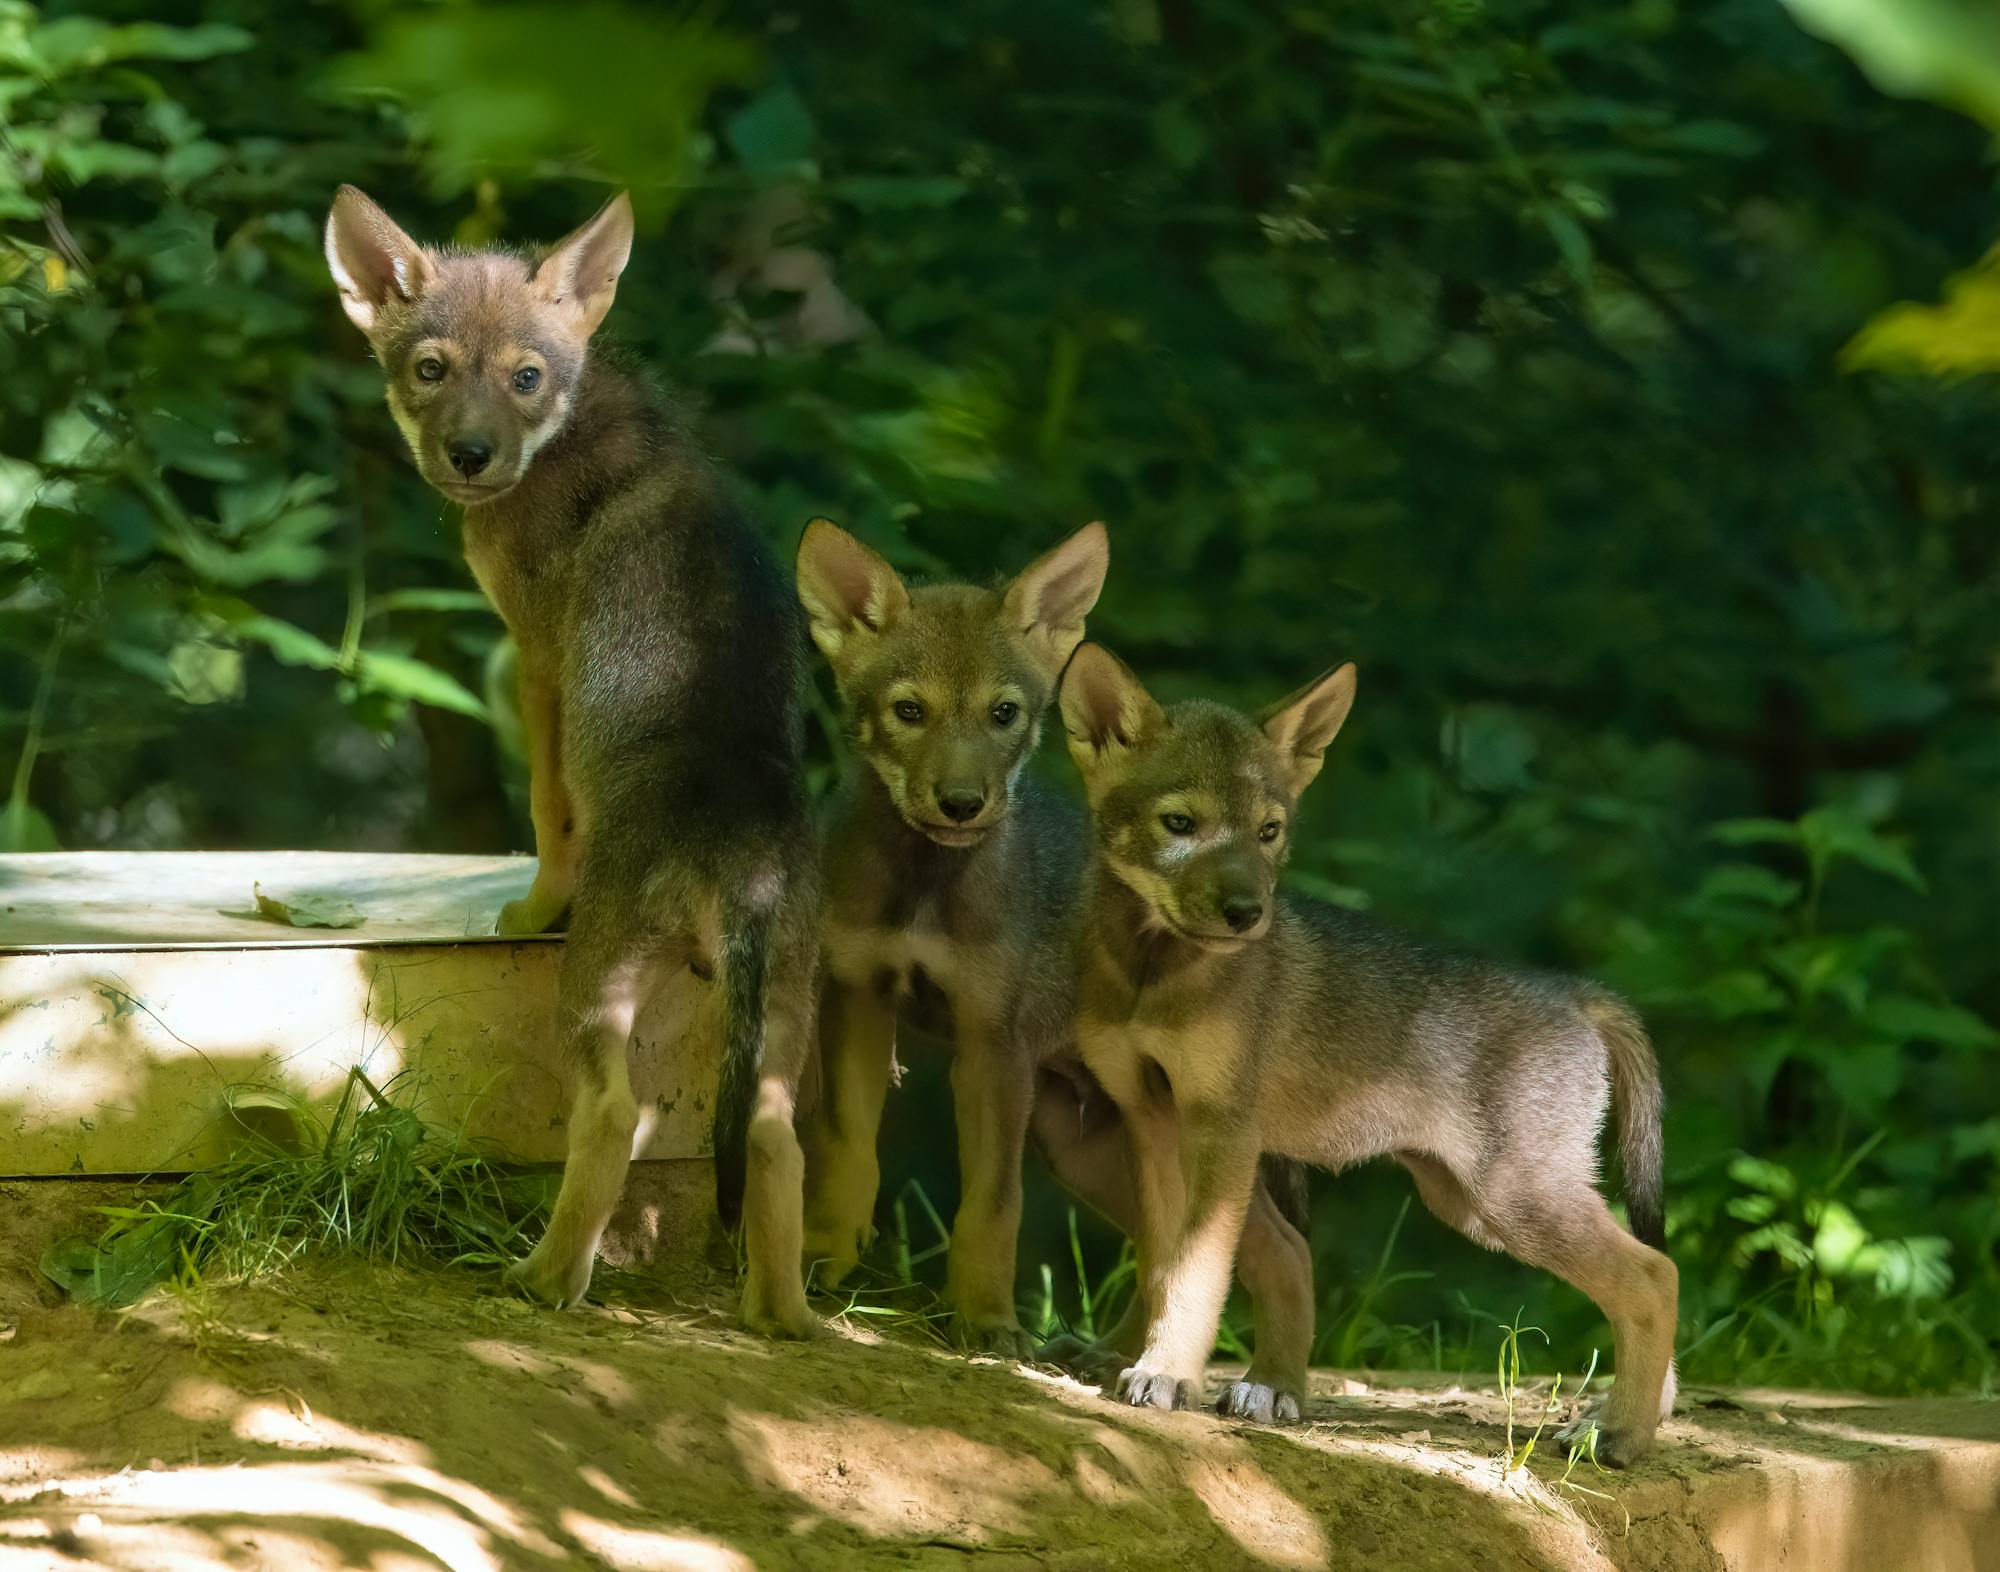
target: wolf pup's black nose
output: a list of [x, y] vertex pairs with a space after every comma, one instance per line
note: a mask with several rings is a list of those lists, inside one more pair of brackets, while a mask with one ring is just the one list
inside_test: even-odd
[[1263, 914], [1262, 902], [1254, 898], [1239, 896], [1229, 896], [1221, 902], [1222, 915], [1233, 932], [1242, 933], [1255, 926]]
[[481, 473], [489, 464], [493, 451], [491, 443], [481, 438], [457, 438], [448, 443], [446, 451], [453, 468], [462, 476], [469, 479]]
[[984, 805], [983, 794], [971, 791], [955, 790], [938, 793], [938, 803], [942, 812], [955, 823], [963, 824], [978, 816]]

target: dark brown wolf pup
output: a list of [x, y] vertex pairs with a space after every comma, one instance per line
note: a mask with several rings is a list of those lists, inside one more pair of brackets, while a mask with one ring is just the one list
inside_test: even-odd
[[361, 191], [343, 186], [327, 219], [325, 253], [348, 315], [367, 337], [386, 377], [388, 406], [423, 477], [460, 508], [467, 562], [517, 642], [538, 865], [531, 893], [500, 913], [501, 932], [541, 932], [569, 917], [558, 1004], [574, 1095], [564, 1179], [545, 1238], [509, 1275], [529, 1296], [560, 1307], [580, 1300], [644, 1121], [631, 1086], [629, 1051], [634, 1022], [661, 989], [686, 989], [723, 1034], [723, 1071], [714, 1124], [719, 1207], [727, 1223], [745, 1215], [749, 1266], [741, 1314], [757, 1330], [805, 1337], [818, 1327], [805, 1302], [800, 1267], [802, 1157], [792, 1129], [794, 1090], [811, 1031], [816, 918], [814, 843], [802, 766], [803, 620], [782, 571], [698, 448], [679, 409], [644, 378], [591, 349], [632, 246], [633, 216], [623, 194], [554, 248], [538, 254], [419, 246]]

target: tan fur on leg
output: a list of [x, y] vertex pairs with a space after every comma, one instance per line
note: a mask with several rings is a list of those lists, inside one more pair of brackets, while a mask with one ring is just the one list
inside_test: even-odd
[[1032, 1358], [1033, 1343], [1018, 1323], [1014, 1290], [1022, 1198], [1021, 1169], [1033, 1092], [1032, 1071], [1021, 1055], [976, 1027], [962, 1027], [952, 1075], [960, 1153], [961, 1203], [954, 1221], [948, 1266], [948, 1297], [954, 1308], [953, 1339], [962, 1347], [1022, 1359]]
[[1129, 1121], [1139, 1176], [1143, 1220], [1139, 1256], [1151, 1318], [1140, 1360], [1120, 1377], [1120, 1397], [1134, 1406], [1181, 1408], [1199, 1405], [1208, 1354], [1212, 1350], [1254, 1184], [1258, 1154], [1253, 1132], [1195, 1109], [1176, 1114], [1148, 1109]]
[[744, 1219], [747, 1271], [739, 1312], [744, 1325], [766, 1335], [805, 1339], [821, 1335], [823, 1328], [806, 1303], [802, 1266], [804, 1157], [794, 1129], [797, 1088], [816, 1018], [810, 957], [812, 940], [809, 929], [789, 936], [776, 965], [765, 998], [763, 1065], [749, 1127]]
[[1512, 1253], [1523, 1261], [1549, 1269], [1589, 1296], [1611, 1321], [1615, 1338], [1616, 1377], [1609, 1394], [1594, 1411], [1557, 1437], [1566, 1442], [1579, 1438], [1588, 1423], [1598, 1426], [1597, 1456], [1611, 1466], [1623, 1466], [1650, 1450], [1658, 1424], [1671, 1410], [1674, 1393], [1673, 1344], [1677, 1320], [1678, 1272], [1670, 1259], [1624, 1231], [1595, 1190], [1579, 1186], [1574, 1192], [1491, 1222]]
[[1296, 1422], [1302, 1414], [1314, 1326], [1314, 1301], [1310, 1247], [1298, 1230], [1286, 1219], [1261, 1183], [1253, 1192], [1237, 1255], [1236, 1272], [1254, 1299], [1255, 1354], [1244, 1380], [1227, 1387], [1218, 1402], [1218, 1411], [1264, 1423]]
[[567, 956], [563, 983], [565, 999], [581, 998], [568, 1023], [570, 1053], [581, 1069], [570, 1115], [569, 1149], [560, 1190], [547, 1231], [533, 1252], [508, 1270], [508, 1280], [528, 1296], [560, 1308], [582, 1300], [590, 1281], [597, 1245], [622, 1190], [641, 1116], [630, 1083], [629, 1041], [636, 1016], [660, 979], [660, 963], [656, 956], [634, 957], [610, 967], [596, 978], [572, 975], [588, 971], [587, 959], [579, 952]]
[[562, 775], [560, 696], [556, 678], [524, 663], [520, 669], [521, 717], [529, 748], [531, 817], [536, 840], [537, 866], [533, 885], [526, 896], [504, 905], [495, 930], [502, 935], [524, 935], [546, 932], [559, 921], [573, 894], [581, 840], [573, 802]]
[[896, 1049], [894, 1004], [876, 991], [828, 982], [820, 1014], [820, 1097], [811, 1114], [800, 1121], [806, 1180], [804, 1262], [821, 1287], [835, 1286], [854, 1269], [873, 1232], [873, 1214], [879, 1186], [878, 1134]]

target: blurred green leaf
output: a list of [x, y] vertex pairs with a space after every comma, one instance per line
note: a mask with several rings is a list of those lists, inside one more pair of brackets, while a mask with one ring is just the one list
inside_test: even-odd
[[764, 88], [725, 122], [725, 135], [738, 160], [753, 174], [766, 175], [795, 172], [810, 161], [815, 137], [813, 121], [802, 100], [787, 82], [777, 81]]
[[1842, 350], [1840, 364], [1847, 370], [1867, 369], [1955, 377], [2000, 370], [2000, 252], [1994, 252], [1975, 267], [1946, 281], [1944, 300], [1937, 307], [1906, 303], [1889, 307], [1870, 320]]
[[354, 673], [363, 688], [461, 713], [482, 720], [488, 715], [483, 702], [449, 674], [412, 657], [375, 650], [361, 650]]
[[2000, 132], [2000, 11], [1981, 0], [1784, 0], [1801, 25], [1847, 50], [1885, 93], [1933, 98], [1979, 118]]

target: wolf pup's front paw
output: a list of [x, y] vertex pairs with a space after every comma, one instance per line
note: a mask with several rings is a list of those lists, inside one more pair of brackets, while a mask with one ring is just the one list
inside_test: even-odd
[[538, 899], [532, 889], [527, 896], [505, 903], [496, 920], [495, 933], [500, 936], [519, 937], [539, 935], [562, 927], [565, 909]]
[[1066, 1332], [1050, 1339], [1036, 1353], [1036, 1362], [1059, 1367], [1084, 1383], [1096, 1385], [1108, 1391], [1115, 1390], [1119, 1375], [1130, 1363], [1130, 1355], [1106, 1344], [1087, 1341]]
[[505, 1269], [504, 1280], [509, 1288], [538, 1303], [557, 1309], [573, 1306], [584, 1300], [592, 1275], [593, 1261], [587, 1257], [579, 1265], [558, 1260], [546, 1249], [546, 1242], [525, 1258], [514, 1262]]
[[872, 1243], [875, 1230], [870, 1222], [857, 1228], [831, 1224], [816, 1224], [809, 1217], [802, 1255], [802, 1266], [815, 1290], [826, 1291], [836, 1287], [858, 1268], [861, 1256]]
[[1017, 1324], [1010, 1320], [986, 1320], [960, 1312], [951, 1317], [950, 1333], [954, 1346], [961, 1352], [969, 1355], [988, 1354], [1025, 1363], [1033, 1362], [1036, 1351], [1034, 1340]]
[[1262, 1424], [1296, 1424], [1301, 1418], [1300, 1399], [1294, 1392], [1246, 1379], [1226, 1385], [1217, 1401], [1217, 1412], [1225, 1416], [1245, 1419]]
[[826, 1327], [806, 1304], [802, 1291], [792, 1295], [770, 1295], [751, 1285], [746, 1287], [739, 1308], [739, 1319], [745, 1328], [759, 1335], [776, 1340], [812, 1341], [826, 1335]]
[[1178, 1378], [1169, 1373], [1152, 1371], [1142, 1366], [1132, 1366], [1120, 1373], [1117, 1388], [1117, 1399], [1133, 1407], [1152, 1407], [1164, 1410], [1197, 1409], [1201, 1404], [1201, 1384], [1197, 1381]]

